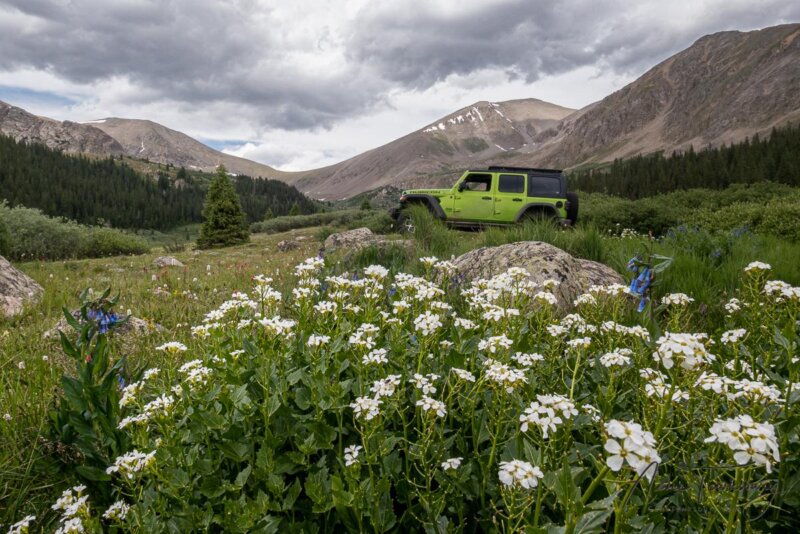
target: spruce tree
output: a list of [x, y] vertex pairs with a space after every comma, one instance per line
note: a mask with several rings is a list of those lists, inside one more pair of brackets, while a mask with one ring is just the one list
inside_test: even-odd
[[208, 248], [226, 246], [242, 243], [250, 239], [245, 223], [245, 216], [239, 199], [224, 167], [220, 165], [217, 170], [217, 174], [210, 184], [205, 200], [203, 211], [204, 220], [197, 243], [198, 248]]
[[292, 206], [288, 214], [292, 216], [300, 215], [300, 209], [299, 205], [297, 201], [295, 201]]
[[369, 202], [368, 198], [365, 197], [362, 202], [360, 208], [363, 211], [369, 211], [371, 208], [370, 202]]

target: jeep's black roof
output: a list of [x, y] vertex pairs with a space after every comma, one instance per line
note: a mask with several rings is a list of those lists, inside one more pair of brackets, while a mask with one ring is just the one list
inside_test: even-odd
[[557, 169], [535, 168], [518, 167], [510, 166], [489, 166], [487, 170], [493, 172], [507, 171], [520, 172], [524, 172], [528, 173], [532, 172], [536, 173], [561, 174], [562, 170]]

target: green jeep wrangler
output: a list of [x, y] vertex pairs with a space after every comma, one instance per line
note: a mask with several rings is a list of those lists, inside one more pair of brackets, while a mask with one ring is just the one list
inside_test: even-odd
[[472, 228], [494, 225], [507, 225], [530, 220], [552, 220], [566, 226], [573, 225], [577, 222], [578, 208], [578, 198], [575, 193], [567, 192], [566, 179], [561, 170], [492, 166], [484, 170], [467, 170], [451, 189], [418, 189], [402, 191], [400, 206], [391, 212], [399, 231], [414, 232], [413, 222], [404, 213], [404, 208], [416, 204], [425, 206], [436, 217], [453, 226]]

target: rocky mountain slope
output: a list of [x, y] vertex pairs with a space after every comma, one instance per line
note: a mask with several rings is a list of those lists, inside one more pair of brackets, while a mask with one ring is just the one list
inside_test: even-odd
[[702, 37], [688, 48], [664, 61], [624, 88], [566, 118], [549, 138], [542, 137], [528, 149], [519, 150], [508, 161], [513, 163], [567, 167], [662, 150], [667, 152], [739, 142], [758, 133], [763, 134], [776, 127], [800, 121], [800, 23], [747, 32], [728, 31]]
[[109, 155], [119, 155], [125, 153], [122, 145], [106, 133], [90, 126], [67, 121], [62, 122], [34, 115], [22, 109], [0, 101], [0, 133], [23, 141], [42, 143], [51, 148], [74, 153], [78, 152]]
[[400, 184], [427, 183], [432, 176], [440, 176], [440, 180], [452, 181], [459, 169], [486, 158], [499, 157], [531, 144], [536, 137], [555, 127], [574, 110], [535, 99], [524, 99], [502, 102], [479, 102], [461, 109], [401, 138], [332, 166], [307, 172], [293, 173], [287, 179], [300, 189], [315, 198], [336, 199], [346, 198], [361, 192], [388, 184]]
[[601, 100], [575, 112], [533, 99], [495, 103], [483, 102], [458, 111], [403, 138], [327, 168], [301, 173], [296, 186], [314, 197], [347, 196], [388, 184], [401, 187], [438, 186], [449, 184], [464, 168], [494, 164], [568, 168], [583, 164], [603, 162], [648, 152], [681, 150], [739, 142], [756, 134], [764, 134], [774, 127], [800, 121], [800, 24], [789, 24], [748, 32], [729, 31], [705, 36], [685, 50], [660, 63], [632, 83]]
[[148, 120], [113, 118], [91, 121], [91, 126], [102, 131], [120, 143], [127, 155], [160, 163], [171, 163], [176, 166], [181, 166], [208, 171], [215, 169], [220, 164], [224, 165], [229, 172], [257, 177], [283, 179], [284, 173], [266, 165], [220, 152], [200, 142], [185, 134]]
[[232, 172], [280, 179], [294, 185], [314, 198], [342, 199], [383, 186], [438, 186], [451, 183], [464, 168], [497, 164], [569, 168], [648, 152], [681, 150], [732, 143], [800, 119], [800, 23], [747, 32], [728, 31], [705, 36], [686, 49], [660, 63], [632, 83], [605, 98], [578, 111], [534, 99], [474, 103], [387, 144], [328, 167], [302, 172], [286, 173], [252, 161], [221, 153], [179, 132], [150, 121], [108, 118], [88, 124], [52, 121], [0, 102], [0, 132], [18, 139], [36, 141], [70, 152], [85, 152], [104, 155], [120, 153], [153, 161], [209, 170], [222, 163]]
[[0, 133], [18, 140], [41, 143], [51, 148], [70, 153], [86, 153], [104, 156], [113, 155], [125, 155], [151, 161], [207, 171], [211, 171], [221, 164], [225, 165], [229, 172], [257, 177], [283, 179], [285, 174], [266, 165], [220, 152], [184, 134], [151, 121], [113, 118], [103, 119], [82, 124], [69, 121], [60, 121], [34, 115], [22, 109], [0, 101]]

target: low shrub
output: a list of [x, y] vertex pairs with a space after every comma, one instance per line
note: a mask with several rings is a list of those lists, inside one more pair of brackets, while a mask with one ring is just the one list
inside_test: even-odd
[[0, 256], [4, 256], [7, 255], [10, 248], [11, 241], [7, 226], [5, 224], [2, 218], [0, 218]]
[[692, 189], [633, 200], [596, 193], [592, 194], [581, 194], [581, 207], [580, 220], [594, 224], [603, 232], [618, 233], [622, 229], [628, 228], [644, 234], [663, 235], [671, 228], [681, 225], [700, 228], [710, 231], [728, 231], [743, 228], [788, 239], [796, 242], [800, 240], [800, 189], [785, 185], [766, 182], [757, 184], [737, 184], [722, 190]]
[[323, 212], [304, 215], [286, 216], [278, 217], [255, 223], [250, 226], [251, 233], [264, 233], [271, 234], [289, 231], [289, 230], [319, 226], [348, 227], [354, 227], [365, 226], [364, 221], [373, 220], [373, 224], [378, 224], [379, 211], [354, 209], [328, 212]]
[[73, 221], [48, 217], [39, 210], [21, 207], [11, 208], [3, 204], [0, 208], [0, 218], [7, 226], [11, 241], [7, 246], [7, 257], [16, 261], [37, 259], [56, 260], [134, 254], [142, 254], [149, 251], [149, 245], [144, 239], [121, 231], [103, 227], [90, 227], [77, 224]]

